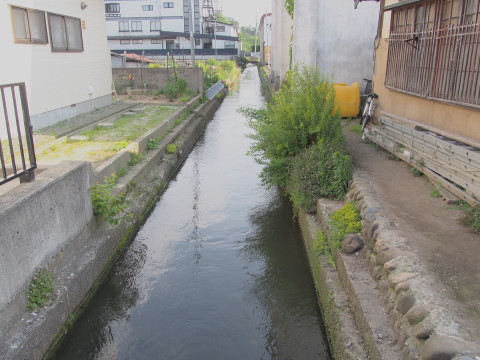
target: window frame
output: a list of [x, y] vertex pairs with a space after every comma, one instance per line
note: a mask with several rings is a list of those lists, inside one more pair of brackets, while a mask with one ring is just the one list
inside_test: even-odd
[[[10, 7], [10, 11], [12, 27], [12, 32], [14, 39], [14, 43], [19, 44], [39, 44], [41, 45], [48, 44], [49, 41], [47, 27], [47, 23], [45, 15], [45, 11], [20, 7], [12, 5]], [[27, 16], [28, 23], [29, 39], [17, 38], [15, 31], [15, 22], [13, 13], [14, 9], [24, 10]], [[43, 32], [45, 36], [45, 40], [38, 40], [32, 38], [32, 31], [29, 13], [41, 13], [43, 16]], [[26, 25], [25, 23], [22, 25]]]
[[[160, 20], [151, 20], [150, 23], [150, 32], [159, 31], [161, 31], [161, 24]], [[158, 24], [158, 30], [156, 25], [154, 30], [153, 28], [152, 30], [152, 24]]]
[[142, 5], [142, 10], [145, 11], [153, 11], [153, 5]]
[[163, 2], [163, 8], [174, 8], [174, 2]]
[[[105, 4], [105, 13], [108, 14], [116, 14], [120, 13], [120, 3], [107, 3], [109, 4]], [[109, 6], [110, 7], [118, 7], [117, 10], [108, 11]]]
[[[130, 32], [130, 25], [129, 21], [123, 20], [119, 20], [121, 21], [118, 21], [119, 30], [117, 31], [122, 32]], [[122, 31], [121, 24], [125, 24], [126, 22], [127, 28], [126, 26], [127, 30], [123, 29]]]
[[[141, 29], [143, 29], [142, 25], [142, 21], [134, 20], [136, 21], [131, 21], [130, 27], [130, 31], [133, 32], [140, 32], [144, 31]], [[138, 25], [139, 23], [140, 25], [139, 30], [135, 25], [136, 29], [134, 29], [134, 24]]]
[[143, 44], [143, 39], [132, 39], [132, 44]]
[[[83, 36], [81, 20], [82, 19], [74, 17], [53, 13], [47, 12], [48, 22], [48, 26], [50, 39], [51, 49], [52, 52], [84, 52]], [[53, 39], [53, 33], [51, 24], [51, 20], [52, 16], [61, 17], [63, 22], [65, 32], [66, 48], [64, 49], [55, 47]], [[79, 38], [81, 44], [81, 48], [69, 49], [68, 44], [69, 46], [69, 39], [67, 26], [66, 19], [74, 20], [78, 22]]]
[[469, 107], [480, 108], [479, 92], [477, 88], [480, 83], [480, 61], [473, 59], [480, 51], [480, 31], [478, 25], [480, 21], [480, 0], [473, 0], [474, 6], [470, 6], [471, 0], [429, 0], [418, 4], [409, 4], [392, 9], [389, 38], [385, 40], [389, 43], [384, 85], [388, 89], [427, 99]]
[[123, 45], [129, 44], [131, 43], [130, 39], [120, 39], [120, 44]]

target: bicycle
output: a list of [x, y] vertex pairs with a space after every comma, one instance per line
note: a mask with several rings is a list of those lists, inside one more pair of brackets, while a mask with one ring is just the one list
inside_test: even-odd
[[[362, 131], [363, 132], [365, 128], [371, 120], [372, 120], [375, 106], [375, 101], [379, 96], [376, 94], [372, 92], [368, 92], [367, 99], [360, 119], [360, 123]], [[365, 79], [363, 80], [367, 82], [366, 90], [370, 90], [371, 91], [372, 87], [372, 80]]]

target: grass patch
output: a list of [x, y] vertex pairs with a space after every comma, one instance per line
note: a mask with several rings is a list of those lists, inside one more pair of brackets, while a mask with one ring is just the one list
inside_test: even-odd
[[39, 308], [48, 306], [55, 297], [55, 279], [51, 270], [45, 269], [39, 269], [35, 274], [32, 279], [28, 286], [26, 295], [27, 297], [27, 302], [26, 307], [28, 311], [36, 310]]
[[343, 240], [347, 234], [358, 233], [362, 231], [361, 217], [359, 212], [353, 202], [349, 202], [340, 209], [334, 212], [330, 215], [332, 230], [330, 236], [330, 241], [332, 246], [338, 250], [341, 246]]
[[354, 124], [350, 126], [350, 131], [354, 132], [361, 135], [363, 132], [361, 127], [362, 126], [358, 124]]
[[176, 152], [178, 148], [178, 145], [174, 144], [168, 144], [166, 148], [166, 151], [168, 154], [172, 154]]
[[97, 126], [91, 129], [83, 131], [79, 135], [87, 137], [91, 141], [111, 141], [120, 142], [125, 141], [130, 142], [135, 140], [145, 133], [146, 130], [153, 128], [162, 122], [170, 115], [179, 109], [173, 106], [152, 106], [139, 113], [133, 115], [123, 116], [116, 120], [111, 127]]
[[93, 186], [91, 190], [91, 197], [94, 215], [100, 219], [105, 220], [112, 224], [117, 224], [124, 218], [119, 215], [129, 207], [125, 200], [125, 196], [121, 194], [116, 196], [115, 192], [116, 184], [118, 177], [115, 175], [105, 179], [105, 183]]
[[438, 188], [434, 188], [434, 190], [433, 188], [430, 194], [431, 197], [436, 198], [440, 198], [441, 196], [440, 190]]

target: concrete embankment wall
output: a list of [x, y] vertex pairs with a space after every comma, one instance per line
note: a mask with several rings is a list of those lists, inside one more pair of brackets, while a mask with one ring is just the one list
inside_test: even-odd
[[7, 304], [14, 300], [20, 289], [24, 288], [31, 278], [36, 268], [44, 266], [47, 258], [53, 256], [56, 252], [80, 234], [93, 220], [92, 207], [89, 190], [91, 186], [92, 172], [91, 166], [84, 162], [67, 162], [42, 172], [35, 181], [13, 189], [0, 197], [0, 227], [1, 231], [0, 244], [0, 315]]
[[[35, 261], [28, 264], [29, 269], [22, 269], [23, 273], [13, 277], [18, 283], [8, 299], [14, 299], [1, 310], [0, 345], [2, 359], [41, 359], [53, 349], [87, 304], [117, 258], [121, 254], [155, 205], [170, 178], [183, 161], [226, 95], [227, 89], [219, 97], [197, 107], [184, 121], [169, 132], [157, 149], [147, 152], [145, 158], [131, 169], [128, 174], [119, 179], [118, 191], [127, 192], [125, 202], [129, 206], [122, 221], [115, 226], [106, 221], [98, 222], [93, 218], [89, 191], [93, 183], [93, 172], [89, 163], [66, 163], [43, 173], [51, 187], [39, 186], [37, 205], [27, 213], [31, 218], [37, 218], [36, 212], [43, 212], [42, 227], [37, 229], [36, 219], [33, 227], [25, 228], [25, 223], [32, 223], [31, 219], [22, 223], [20, 208], [11, 209], [12, 227], [8, 228], [11, 234], [7, 235], [2, 224], [2, 244], [11, 254], [10, 264], [19, 263], [15, 256], [30, 254]], [[49, 266], [56, 278], [57, 297], [52, 305], [32, 313], [25, 311], [25, 296], [23, 290], [30, 280], [35, 268], [41, 266]], [[16, 253], [9, 250], [14, 247], [10, 240], [16, 231], [22, 228], [25, 246]], [[176, 154], [166, 154], [165, 147], [174, 142], [178, 147]], [[32, 195], [25, 190], [24, 207], [28, 209], [28, 201]], [[54, 209], [55, 222], [50, 218], [49, 209]], [[36, 238], [35, 244], [30, 241], [32, 235]], [[2, 280], [9, 279], [6, 274], [2, 274]], [[39, 175], [36, 181], [43, 182]], [[59, 223], [52, 227], [52, 222]]]

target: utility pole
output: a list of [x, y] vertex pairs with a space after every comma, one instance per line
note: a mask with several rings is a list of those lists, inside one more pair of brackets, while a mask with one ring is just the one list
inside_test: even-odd
[[190, 8], [190, 36], [191, 56], [191, 66], [195, 68], [195, 48], [194, 29], [194, 0], [190, 0], [189, 2]]

